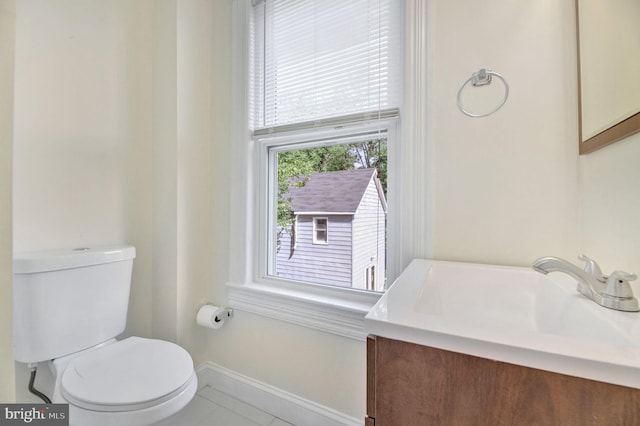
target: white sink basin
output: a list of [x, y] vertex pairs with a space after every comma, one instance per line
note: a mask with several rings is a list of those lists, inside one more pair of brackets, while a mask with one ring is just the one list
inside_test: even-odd
[[580, 377], [633, 387], [640, 389], [640, 314], [615, 311], [600, 306], [577, 293], [575, 280], [563, 273], [552, 273], [546, 276], [527, 268], [509, 267], [423, 260], [414, 260], [373, 308], [365, 318], [365, 328], [367, 333], [429, 346]]

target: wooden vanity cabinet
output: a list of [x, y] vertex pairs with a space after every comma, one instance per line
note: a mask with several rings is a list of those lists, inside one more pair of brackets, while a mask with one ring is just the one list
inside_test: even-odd
[[545, 371], [370, 335], [367, 341], [367, 409], [366, 426], [418, 426], [541, 425], [581, 426], [592, 425], [640, 425], [640, 390]]

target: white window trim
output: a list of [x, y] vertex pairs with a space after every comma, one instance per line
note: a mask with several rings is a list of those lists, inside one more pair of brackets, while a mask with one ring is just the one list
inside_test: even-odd
[[[275, 217], [270, 222], [266, 219], [276, 214], [274, 206], [269, 206], [269, 200], [277, 197], [277, 189], [274, 184], [276, 180], [275, 176], [277, 160], [277, 153], [285, 150], [312, 148], [328, 144], [347, 144], [367, 140], [373, 137], [384, 136], [392, 145], [397, 139], [398, 117], [386, 119], [362, 121], [351, 123], [344, 122], [338, 126], [331, 125], [302, 130], [294, 130], [281, 133], [254, 137], [254, 148], [256, 152], [257, 162], [254, 167], [260, 174], [256, 176], [259, 195], [266, 194], [266, 197], [260, 199], [258, 208], [263, 210], [256, 210], [259, 218], [258, 233], [260, 241], [256, 255], [257, 259], [267, 259], [266, 265], [260, 262], [256, 263], [261, 267], [257, 272], [258, 279], [269, 275], [267, 271], [272, 270], [269, 266], [275, 265], [275, 245], [276, 238], [273, 233], [275, 229]], [[330, 215], [352, 215], [354, 212], [324, 212], [294, 211], [295, 215], [326, 217]], [[315, 219], [312, 228], [314, 245], [328, 245], [330, 237], [327, 233], [327, 242], [318, 242], [315, 235]], [[388, 162], [393, 167], [393, 152], [390, 152]], [[261, 176], [267, 176], [266, 166], [271, 174], [266, 180]], [[271, 242], [274, 246], [260, 245], [264, 242]], [[390, 184], [391, 190], [397, 190]], [[267, 253], [266, 257], [260, 254]]]
[[[260, 276], [261, 264], [267, 260], [256, 247], [264, 245], [254, 239], [261, 227], [258, 212], [265, 201], [259, 197], [257, 176], [265, 171], [254, 167], [260, 154], [250, 136], [248, 107], [249, 21], [252, 0], [233, 0], [233, 25], [232, 66], [233, 86], [231, 157], [230, 226], [233, 232], [229, 242], [230, 258], [227, 302], [230, 307], [359, 340], [365, 340], [364, 317], [379, 298], [381, 294], [336, 287], [303, 284]], [[395, 259], [387, 268], [390, 276], [397, 276], [412, 258], [432, 256], [432, 239], [423, 236], [433, 236], [433, 206], [434, 192], [432, 175], [434, 162], [432, 144], [432, 99], [429, 95], [432, 87], [433, 30], [434, 0], [405, 0], [404, 84], [401, 126], [401, 143], [395, 150], [395, 159], [390, 161], [390, 169], [396, 170], [394, 177], [390, 176], [390, 194], [394, 194], [397, 214], [391, 216], [389, 226], [395, 230], [387, 248], [395, 254]]]
[[[270, 205], [269, 200], [276, 199], [276, 168], [272, 166], [277, 164], [277, 153], [285, 150], [312, 148], [328, 144], [344, 144], [356, 142], [368, 139], [375, 135], [384, 135], [391, 145], [397, 140], [398, 126], [398, 117], [355, 122], [341, 121], [339, 125], [329, 124], [304, 130], [296, 129], [277, 133], [254, 136], [252, 144], [255, 162], [253, 169], [256, 173], [254, 179], [257, 203], [254, 209], [256, 230], [258, 241], [255, 245], [254, 262], [254, 281], [259, 282], [270, 277], [271, 266], [275, 265], [276, 242], [275, 229], [275, 205]], [[307, 215], [328, 216], [327, 212], [294, 211], [294, 215]], [[395, 168], [395, 155], [393, 151], [389, 153], [388, 161], [390, 168]], [[389, 181], [390, 192], [401, 191], [393, 185], [394, 179], [390, 176]], [[352, 212], [335, 212], [332, 214], [352, 214]], [[351, 289], [344, 289], [341, 291], [351, 291]], [[391, 225], [392, 232], [396, 230]]]

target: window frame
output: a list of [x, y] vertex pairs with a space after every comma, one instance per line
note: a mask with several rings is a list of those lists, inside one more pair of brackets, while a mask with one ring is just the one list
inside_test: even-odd
[[[233, 20], [232, 24], [233, 34], [231, 52], [232, 93], [230, 142], [229, 219], [229, 267], [226, 304], [232, 308], [361, 341], [367, 339], [363, 318], [380, 297], [379, 293], [279, 280], [264, 276], [266, 258], [259, 255], [260, 246], [266, 241], [256, 241], [262, 226], [258, 211], [265, 208], [264, 191], [257, 191], [263, 183], [257, 177], [264, 172], [264, 161], [260, 163], [261, 151], [249, 132], [248, 65], [251, 60], [249, 56], [251, 0], [233, 0], [232, 7]], [[435, 11], [434, 0], [404, 0], [403, 83], [401, 111], [403, 120], [397, 122], [398, 143], [393, 168], [396, 188], [390, 186], [389, 192], [396, 198], [393, 202], [399, 213], [389, 219], [397, 229], [395, 236], [389, 240], [388, 251], [396, 255], [395, 260], [388, 263], [388, 269], [396, 277], [412, 258], [432, 258], [433, 230], [433, 203], [434, 195], [433, 176], [434, 154], [432, 145], [433, 133], [432, 67]]]
[[[313, 244], [318, 245], [329, 245], [329, 219], [327, 216], [319, 217], [314, 216], [312, 219], [313, 221], [313, 236], [312, 240]], [[324, 221], [324, 229], [319, 229], [318, 221]], [[324, 232], [324, 238], [322, 239], [318, 238], [318, 232]]]
[[[376, 136], [383, 136], [387, 139], [388, 157], [388, 169], [395, 170], [400, 168], [396, 163], [398, 158], [395, 154], [398, 137], [399, 117], [380, 119], [369, 119], [353, 122], [343, 121], [338, 125], [326, 125], [320, 124], [316, 127], [300, 130], [294, 130], [271, 134], [259, 134], [253, 138], [253, 145], [256, 152], [255, 174], [254, 178], [259, 208], [255, 210], [254, 222], [257, 226], [258, 243], [253, 254], [257, 268], [253, 278], [254, 282], [277, 286], [291, 285], [332, 287], [300, 281], [295, 281], [273, 276], [269, 272], [275, 269], [276, 255], [276, 205], [269, 200], [277, 200], [277, 167], [277, 153], [294, 149], [302, 149], [361, 141]], [[388, 215], [399, 216], [393, 206], [394, 199], [393, 192], [401, 190], [394, 178], [388, 176], [388, 192], [392, 195], [391, 202], [388, 200]], [[389, 221], [388, 229], [392, 237], [400, 227], [393, 221]], [[363, 290], [335, 286], [338, 292], [359, 292]], [[399, 273], [401, 269], [391, 270], [386, 271], [391, 278], [390, 283]], [[396, 264], [401, 260], [387, 255], [387, 263]], [[371, 300], [377, 300], [382, 293], [363, 291], [367, 293], [373, 293], [373, 297], [366, 297]], [[394, 111], [389, 111], [385, 116], [393, 115]], [[358, 116], [349, 119], [362, 118]]]

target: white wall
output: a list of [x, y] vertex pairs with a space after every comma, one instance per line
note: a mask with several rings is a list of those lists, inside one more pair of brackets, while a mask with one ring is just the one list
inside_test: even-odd
[[177, 41], [178, 60], [177, 75], [177, 131], [178, 147], [176, 160], [178, 167], [178, 188], [177, 204], [179, 237], [177, 251], [178, 275], [178, 303], [177, 322], [178, 342], [189, 349], [198, 364], [205, 360], [207, 347], [206, 330], [196, 326], [195, 319], [198, 308], [208, 302], [212, 286], [218, 272], [215, 268], [215, 258], [220, 247], [214, 251], [213, 234], [215, 226], [214, 199], [219, 196], [224, 197], [225, 192], [219, 187], [223, 184], [215, 180], [214, 156], [219, 155], [220, 138], [225, 136], [215, 132], [216, 123], [224, 117], [216, 116], [213, 105], [216, 94], [212, 89], [215, 79], [212, 68], [215, 54], [216, 8], [227, 1], [195, 0], [178, 0]]
[[[462, 0], [436, 2], [436, 15], [435, 100], [436, 197], [435, 256], [439, 258], [507, 264], [527, 265], [538, 256], [552, 254], [562, 256], [577, 263], [577, 254], [584, 252], [599, 261], [605, 274], [617, 268], [640, 273], [640, 223], [637, 218], [640, 200], [640, 169], [636, 164], [640, 156], [640, 134], [585, 156], [578, 156], [576, 52], [574, 5], [570, 2], [541, 1], [515, 5], [502, 0], [491, 0], [481, 8], [471, 8]], [[463, 81], [482, 66], [504, 74], [512, 90], [506, 105], [492, 117], [476, 119], [466, 118], [456, 110], [455, 95]]]
[[14, 225], [16, 250], [56, 248], [127, 240], [133, 232], [133, 224], [128, 223], [137, 197], [135, 178], [140, 165], [134, 156], [141, 137], [150, 138], [148, 111], [136, 107], [144, 102], [147, 110], [149, 105], [149, 86], [137, 75], [140, 51], [136, 51], [145, 30], [143, 21], [136, 19], [136, 9], [124, 1], [68, 1], [63, 3], [38, 0], [26, 0], [17, 3], [15, 106], [15, 159], [16, 165], [14, 206], [16, 214]]
[[15, 0], [0, 0], [0, 59], [0, 115], [0, 288], [0, 402], [13, 402], [15, 397], [14, 378], [12, 323], [12, 190], [12, 153], [14, 58], [15, 36], [14, 32], [15, 24]]
[[154, 140], [152, 153], [153, 165], [153, 254], [154, 291], [152, 297], [153, 334], [159, 338], [177, 342], [177, 241], [178, 237], [177, 222], [177, 148], [177, 17], [176, 0], [161, 0], [155, 2], [153, 10], [154, 41], [153, 46], [153, 120]]
[[[436, 197], [434, 254], [441, 259], [519, 265], [528, 265], [539, 256], [552, 254], [574, 258], [577, 252], [577, 155], [576, 52], [574, 30], [574, 6], [572, 2], [540, 1], [522, 3], [502, 0], [489, 0], [480, 7], [473, 7], [463, 0], [436, 1], [435, 112]], [[469, 118], [458, 112], [455, 95], [471, 73], [485, 67], [502, 74], [510, 86], [510, 98], [501, 110], [486, 118]]]
[[[640, 169], [638, 165], [640, 158], [640, 134], [636, 134], [624, 140], [589, 154], [580, 157], [580, 223], [581, 249], [584, 253], [598, 261], [605, 275], [616, 269], [640, 274]], [[640, 281], [632, 282], [637, 297], [640, 295]]]
[[226, 2], [203, 0], [156, 0], [153, 7], [154, 27], [153, 120], [154, 124], [153, 161], [153, 322], [153, 336], [177, 342], [189, 350], [197, 365], [206, 359], [206, 331], [196, 326], [195, 317], [198, 308], [209, 301], [215, 269], [212, 234], [214, 225], [212, 200], [219, 193], [226, 194], [226, 186], [220, 190], [214, 177], [215, 169], [212, 165], [217, 139], [214, 129], [216, 121], [212, 111], [212, 71], [214, 18], [214, 5]]

